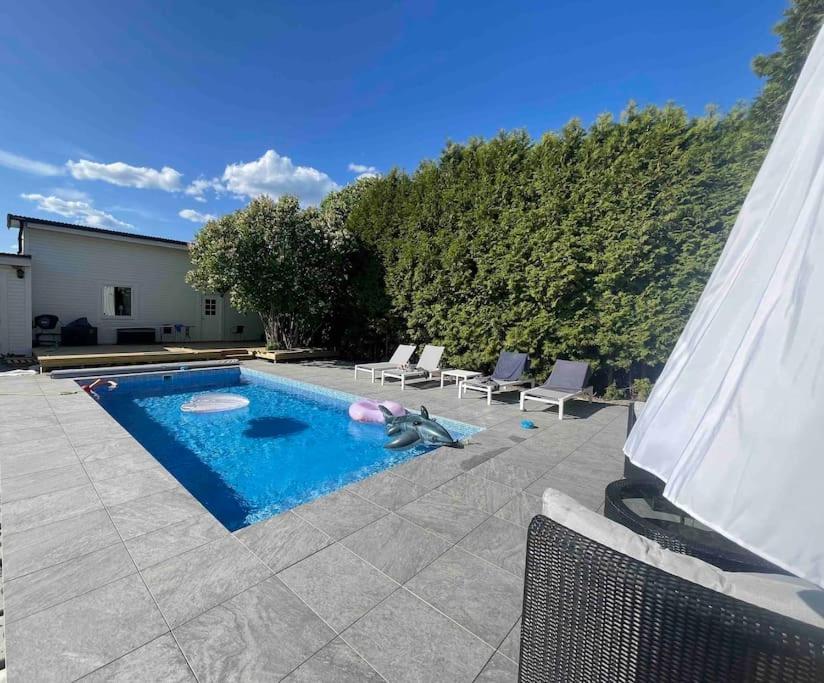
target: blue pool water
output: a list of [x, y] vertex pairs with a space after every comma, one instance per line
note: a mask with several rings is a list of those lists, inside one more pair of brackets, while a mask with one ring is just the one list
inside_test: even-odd
[[[183, 485], [230, 530], [237, 529], [306, 502], [431, 449], [420, 446], [401, 452], [386, 450], [383, 426], [355, 423], [348, 417], [347, 408], [356, 396], [272, 376], [244, 368], [227, 368], [119, 378], [117, 390], [101, 393], [101, 404]], [[208, 392], [233, 393], [250, 399], [249, 407], [224, 413], [196, 414], [181, 412], [181, 405]], [[438, 418], [457, 441], [479, 431], [478, 427]]]

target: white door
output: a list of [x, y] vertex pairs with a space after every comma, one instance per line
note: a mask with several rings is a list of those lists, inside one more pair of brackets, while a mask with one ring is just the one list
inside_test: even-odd
[[201, 316], [200, 339], [203, 341], [217, 341], [222, 340], [222, 312], [223, 304], [221, 296], [214, 294], [205, 294], [201, 296]]

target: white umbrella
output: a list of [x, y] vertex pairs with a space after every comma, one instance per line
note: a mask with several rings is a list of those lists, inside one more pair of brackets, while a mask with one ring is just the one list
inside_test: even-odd
[[804, 66], [770, 150], [742, 208], [719, 261], [693, 313], [624, 448], [631, 461], [666, 481], [665, 497], [703, 523], [769, 561], [824, 587], [824, 32], [822, 28]]

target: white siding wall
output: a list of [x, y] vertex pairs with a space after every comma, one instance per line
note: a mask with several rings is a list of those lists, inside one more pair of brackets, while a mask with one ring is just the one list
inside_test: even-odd
[[[98, 343], [115, 344], [117, 327], [159, 327], [165, 324], [184, 324], [192, 326], [191, 340], [201, 340], [201, 295], [185, 282], [185, 275], [191, 266], [186, 249], [83, 235], [80, 231], [60, 232], [43, 228], [27, 226], [24, 232], [24, 252], [32, 257], [32, 307], [34, 315], [48, 313], [58, 315], [62, 325], [84, 316], [98, 328]], [[102, 290], [103, 285], [122, 285], [132, 287], [132, 318], [108, 318], [103, 315]], [[223, 335], [226, 340], [250, 341], [259, 339], [262, 328], [255, 315], [245, 316], [233, 311], [230, 317], [225, 310], [224, 320], [236, 316], [244, 320], [244, 335]], [[224, 321], [224, 332], [228, 329]]]
[[[31, 353], [31, 341], [32, 337], [31, 322], [31, 271], [27, 263], [0, 264], [0, 298], [0, 353], [9, 353], [21, 355], [27, 355]], [[17, 276], [17, 268], [22, 268], [24, 275], [23, 279]]]

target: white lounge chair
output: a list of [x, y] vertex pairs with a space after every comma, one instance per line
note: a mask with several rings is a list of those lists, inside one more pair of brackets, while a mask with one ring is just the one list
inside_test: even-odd
[[440, 371], [440, 363], [445, 347], [439, 346], [426, 345], [417, 364], [414, 368], [404, 369], [405, 368], [383, 370], [381, 373], [381, 385], [384, 385], [385, 378], [399, 379], [401, 383], [401, 390], [404, 390], [406, 381], [410, 379], [424, 378], [430, 379], [439, 375]]
[[460, 386], [459, 398], [463, 398], [468, 390], [486, 393], [487, 405], [491, 405], [493, 393], [499, 393], [512, 390], [525, 384], [534, 385], [534, 380], [524, 376], [529, 367], [529, 356], [525, 353], [521, 353], [502, 351], [495, 368], [491, 376], [473, 378], [463, 381]]
[[356, 365], [354, 369], [355, 375], [355, 380], [357, 380], [359, 372], [369, 373], [373, 384], [375, 380], [375, 373], [390, 369], [396, 369], [408, 364], [409, 361], [416, 348], [416, 345], [402, 345], [398, 346], [396, 350], [388, 362], [382, 362], [367, 364]]
[[525, 401], [530, 400], [545, 404], [558, 406], [559, 419], [563, 419], [565, 402], [579, 397], [586, 397], [591, 403], [593, 395], [593, 387], [588, 384], [590, 373], [589, 365], [584, 362], [561, 360], [557, 360], [549, 377], [543, 385], [522, 391], [520, 397], [520, 411], [525, 410]]

